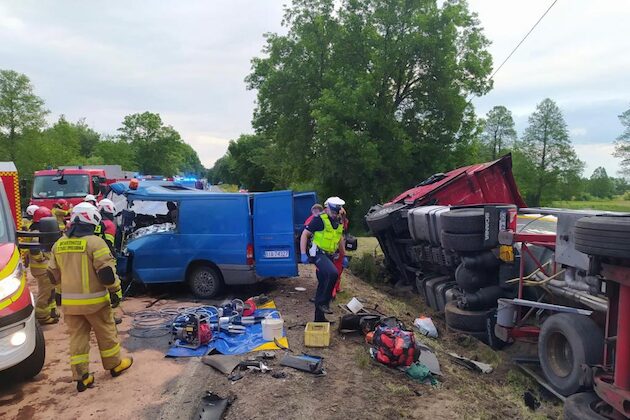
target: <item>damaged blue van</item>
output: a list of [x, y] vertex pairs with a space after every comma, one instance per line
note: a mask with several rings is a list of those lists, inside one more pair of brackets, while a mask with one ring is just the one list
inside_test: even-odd
[[168, 183], [141, 185], [132, 190], [123, 184], [114, 184], [111, 189], [125, 200], [116, 199], [119, 212], [123, 207], [119, 242], [121, 250], [117, 263], [118, 271], [121, 278], [146, 284], [186, 282], [194, 294], [202, 299], [216, 296], [224, 285], [246, 285], [271, 277], [291, 277], [297, 275], [296, 239], [303, 228], [303, 224], [317, 200], [316, 192], [295, 193], [291, 191], [278, 191], [258, 193], [222, 193], [202, 191]]

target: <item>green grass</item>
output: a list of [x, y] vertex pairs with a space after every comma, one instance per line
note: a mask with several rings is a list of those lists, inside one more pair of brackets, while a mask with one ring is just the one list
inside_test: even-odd
[[358, 243], [358, 249], [355, 251], [348, 252], [349, 256], [350, 255], [358, 256], [367, 253], [372, 254], [376, 253], [376, 255], [383, 255], [379, 245], [378, 240], [374, 237], [357, 237]]
[[615, 199], [611, 200], [601, 200], [579, 201], [554, 201], [551, 203], [551, 207], [574, 209], [585, 209], [609, 211], [626, 212], [630, 212], [630, 200]]
[[222, 184], [218, 186], [225, 192], [234, 193], [239, 191], [239, 189], [238, 185], [230, 184]]

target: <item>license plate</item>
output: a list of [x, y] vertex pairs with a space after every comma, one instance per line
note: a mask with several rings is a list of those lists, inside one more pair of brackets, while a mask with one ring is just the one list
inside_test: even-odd
[[288, 258], [289, 256], [289, 251], [287, 250], [266, 250], [264, 253], [265, 258]]

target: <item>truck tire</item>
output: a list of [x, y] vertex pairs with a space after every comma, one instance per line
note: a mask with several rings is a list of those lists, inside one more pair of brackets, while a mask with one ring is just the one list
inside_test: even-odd
[[377, 233], [389, 229], [392, 225], [392, 220], [390, 216], [397, 211], [403, 209], [407, 205], [399, 203], [398, 203], [387, 206], [382, 206], [384, 207], [373, 209], [375, 210], [367, 214], [365, 219], [372, 233]]
[[39, 374], [43, 367], [45, 359], [45, 341], [43, 333], [39, 323], [35, 322], [36, 325], [35, 348], [31, 355], [18, 364], [6, 370], [3, 374], [10, 378], [13, 378], [18, 381], [27, 380], [32, 378]]
[[563, 416], [565, 420], [605, 420], [609, 418], [599, 414], [595, 409], [596, 404], [601, 401], [597, 395], [593, 392], [584, 392], [571, 395], [564, 402]]
[[493, 315], [494, 310], [493, 309], [477, 311], [472, 311], [461, 309], [457, 306], [456, 302], [448, 302], [445, 307], [445, 315], [446, 325], [450, 328], [458, 330], [480, 332], [485, 332], [488, 317]]
[[538, 354], [542, 370], [551, 386], [563, 395], [567, 396], [575, 393], [581, 389], [582, 364], [593, 365], [601, 363], [604, 344], [604, 335], [598, 325], [591, 319], [582, 315], [563, 313], [551, 315], [542, 325], [538, 342]]
[[497, 283], [498, 277], [496, 271], [480, 270], [472, 270], [468, 269], [462, 264], [460, 264], [455, 271], [455, 278], [458, 286], [466, 292], [473, 293], [481, 288], [492, 285]]
[[443, 248], [461, 252], [474, 252], [483, 250], [488, 248], [484, 246], [484, 238], [483, 233], [453, 233], [442, 231], [441, 241]]
[[630, 217], [624, 216], [593, 216], [580, 219], [576, 222], [575, 229], [575, 249], [586, 254], [605, 257], [630, 258]]
[[474, 233], [481, 233], [485, 230], [484, 208], [467, 208], [465, 209], [458, 209], [452, 210], [441, 215], [442, 230], [446, 232], [453, 233], [467, 234]]
[[215, 269], [209, 266], [199, 266], [192, 269], [189, 274], [188, 279], [189, 286], [194, 295], [203, 299], [208, 299], [216, 296], [222, 288], [223, 284], [221, 277]]
[[504, 348], [508, 343], [504, 342], [494, 335], [494, 332], [489, 333], [487, 330], [479, 331], [471, 331], [459, 330], [454, 328], [448, 327], [449, 331], [455, 333], [466, 335], [473, 337], [494, 349], [495, 350], [500, 350]]

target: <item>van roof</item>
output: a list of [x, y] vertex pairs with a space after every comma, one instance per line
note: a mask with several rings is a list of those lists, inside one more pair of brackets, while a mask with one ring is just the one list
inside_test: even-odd
[[232, 193], [230, 194], [205, 191], [184, 187], [171, 182], [145, 185], [141, 182], [139, 186], [136, 190], [132, 190], [128, 189], [128, 183], [115, 183], [110, 186], [117, 194], [124, 194], [128, 200], [161, 201], [177, 201], [193, 199], [206, 199], [212, 197], [225, 197], [228, 195], [232, 196], [236, 195], [249, 196], [245, 194]]

